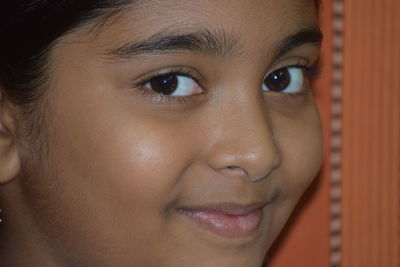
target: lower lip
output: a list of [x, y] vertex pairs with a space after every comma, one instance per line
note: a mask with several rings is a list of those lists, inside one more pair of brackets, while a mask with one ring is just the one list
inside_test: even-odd
[[185, 210], [182, 212], [201, 227], [223, 237], [231, 238], [249, 236], [256, 232], [260, 224], [262, 212], [258, 209], [250, 213], [243, 215], [228, 215], [220, 212], [214, 211], [187, 211]]

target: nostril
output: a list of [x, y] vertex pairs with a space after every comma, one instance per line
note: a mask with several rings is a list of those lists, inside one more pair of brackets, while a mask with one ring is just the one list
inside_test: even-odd
[[233, 172], [234, 172], [239, 175], [246, 177], [249, 175], [247, 171], [241, 167], [237, 166], [228, 166], [225, 168]]
[[278, 149], [276, 157], [274, 159], [274, 161], [273, 161], [271, 170], [279, 168], [282, 162], [282, 157], [280, 149], [279, 151]]

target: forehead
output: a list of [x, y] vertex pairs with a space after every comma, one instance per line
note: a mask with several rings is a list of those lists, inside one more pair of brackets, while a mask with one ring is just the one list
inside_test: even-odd
[[202, 20], [204, 17], [216, 21], [221, 18], [226, 14], [234, 16], [241, 15], [246, 19], [259, 18], [270, 19], [283, 16], [288, 21], [288, 14], [298, 17], [304, 17], [305, 13], [314, 14], [315, 4], [315, 0], [217, 0], [219, 1], [211, 0], [141, 0], [133, 1], [131, 7], [135, 7], [139, 11], [145, 11], [152, 12], [156, 15], [167, 17], [176, 20], [187, 20], [187, 14], [190, 18]]
[[314, 0], [253, 0], [249, 1], [237, 0], [161, 0], [140, 0], [134, 2], [116, 16], [110, 18], [95, 30], [89, 32], [96, 32], [96, 46], [112, 46], [130, 40], [147, 38], [161, 32], [175, 31], [192, 32], [200, 29], [212, 32], [218, 32], [231, 37], [238, 37], [242, 43], [273, 43], [277, 39], [281, 39], [302, 29], [315, 28], [317, 24]]

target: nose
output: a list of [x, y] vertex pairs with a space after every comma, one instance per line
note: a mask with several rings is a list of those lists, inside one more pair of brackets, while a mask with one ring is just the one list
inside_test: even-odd
[[269, 121], [267, 109], [264, 102], [259, 101], [241, 101], [241, 103], [237, 103], [224, 106], [219, 106], [217, 116], [214, 122], [214, 140], [208, 152], [208, 165], [212, 168], [226, 175], [236, 177], [240, 176], [245, 178], [247, 182], [257, 182], [267, 177], [269, 173], [280, 165], [281, 160], [279, 148], [274, 136], [270, 121]]

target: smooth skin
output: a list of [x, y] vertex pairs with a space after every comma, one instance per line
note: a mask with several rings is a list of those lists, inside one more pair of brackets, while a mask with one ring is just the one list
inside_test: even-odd
[[[83, 25], [58, 40], [51, 50], [50, 86], [44, 98], [45, 121], [38, 141], [32, 146], [18, 130], [22, 128], [3, 96], [1, 109], [0, 162], [0, 201], [4, 221], [0, 226], [0, 258], [8, 266], [155, 266], [261, 267], [266, 252], [282, 228], [301, 195], [315, 176], [321, 164], [322, 142], [319, 116], [307, 80], [298, 94], [263, 90], [263, 81], [268, 74], [279, 68], [301, 64], [311, 66], [317, 61], [319, 46], [306, 42], [278, 56], [277, 49], [284, 40], [297, 32], [318, 27], [313, 0], [205, 0], [165, 1], [147, 0], [135, 5], [100, 25]], [[262, 202], [262, 221], [254, 234], [236, 237], [223, 237], [199, 226], [181, 212], [181, 208], [204, 207], [223, 203], [245, 205]], [[157, 51], [124, 49], [155, 36], [200, 32], [215, 36], [220, 46], [213, 49], [161, 49]], [[183, 96], [156, 95], [148, 81], [152, 76], [170, 71], [185, 72], [186, 83], [194, 88]], [[37, 157], [37, 147], [41, 148], [41, 157]]]

